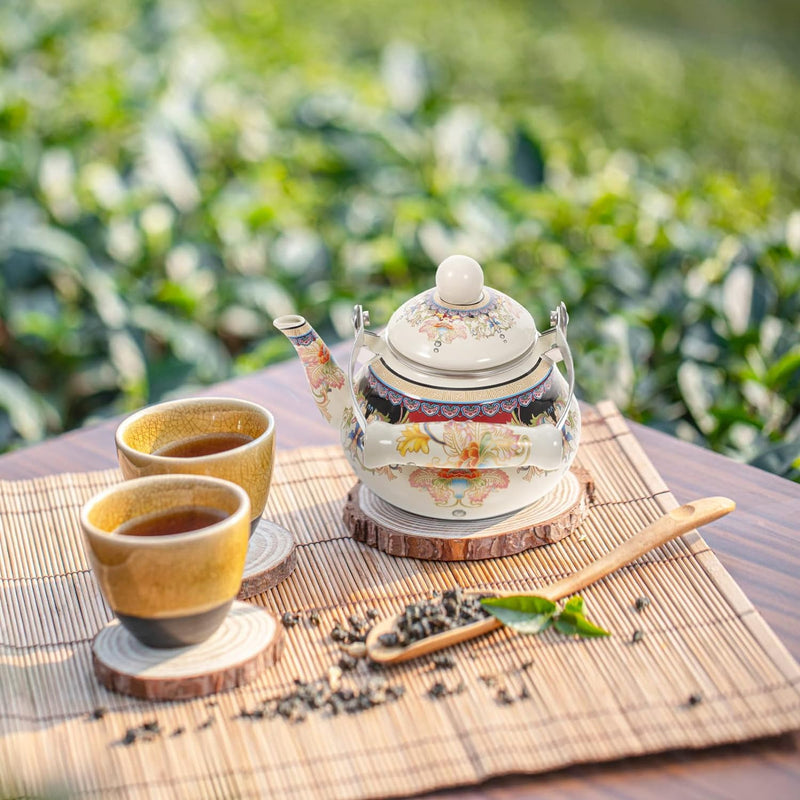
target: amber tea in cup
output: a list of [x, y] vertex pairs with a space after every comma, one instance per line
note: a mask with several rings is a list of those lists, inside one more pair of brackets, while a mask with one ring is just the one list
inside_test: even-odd
[[216, 433], [204, 434], [168, 444], [156, 451], [153, 455], [176, 458], [194, 458], [228, 451], [253, 441], [254, 437], [241, 433], [224, 433]]
[[184, 646], [204, 641], [222, 624], [240, 588], [249, 540], [250, 501], [245, 491], [235, 483], [211, 477], [178, 474], [143, 477], [116, 485], [90, 499], [81, 511], [81, 523], [92, 567], [105, 598], [123, 626], [145, 645], [159, 648]]
[[255, 528], [266, 505], [273, 468], [275, 444], [275, 423], [271, 413], [257, 404], [232, 398], [211, 397], [185, 399], [165, 402], [142, 409], [123, 421], [116, 431], [117, 456], [124, 476], [130, 478], [159, 474], [202, 474], [233, 481], [245, 489], [251, 500], [251, 533]]
[[147, 515], [136, 517], [120, 525], [113, 533], [128, 536], [164, 536], [185, 533], [204, 528], [224, 520], [226, 516], [225, 512], [214, 508], [199, 506], [188, 506], [170, 510], [166, 510]]

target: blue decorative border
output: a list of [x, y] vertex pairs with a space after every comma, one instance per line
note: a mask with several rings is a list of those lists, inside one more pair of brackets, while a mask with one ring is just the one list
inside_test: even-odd
[[294, 345], [305, 346], [315, 341], [318, 337], [314, 331], [309, 331], [309, 332], [296, 336], [287, 336]]
[[502, 412], [511, 413], [518, 408], [528, 406], [535, 400], [541, 399], [552, 386], [551, 376], [553, 368], [551, 367], [541, 381], [533, 387], [521, 393], [482, 403], [443, 403], [431, 400], [411, 398], [397, 391], [386, 384], [369, 367], [367, 377], [369, 387], [383, 399], [388, 399], [393, 406], [401, 406], [410, 412], [422, 411], [428, 417], [443, 416], [448, 419], [462, 417], [468, 420], [480, 416], [492, 417]]

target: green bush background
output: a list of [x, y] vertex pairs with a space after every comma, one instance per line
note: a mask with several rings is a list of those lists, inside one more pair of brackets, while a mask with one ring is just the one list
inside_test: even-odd
[[270, 328], [271, 317], [297, 310], [330, 338], [347, 338], [351, 304], [361, 301], [380, 325], [406, 297], [431, 285], [434, 265], [450, 252], [465, 251], [483, 262], [489, 284], [516, 296], [545, 327], [549, 308], [566, 301], [582, 398], [612, 397], [629, 416], [792, 478], [800, 479], [800, 81], [793, 40], [800, 22], [794, 2], [540, 2], [267, 2], [252, 0], [98, 3], [93, 0], [5, 0], [0, 15], [0, 451], [287, 357], [287, 342]]

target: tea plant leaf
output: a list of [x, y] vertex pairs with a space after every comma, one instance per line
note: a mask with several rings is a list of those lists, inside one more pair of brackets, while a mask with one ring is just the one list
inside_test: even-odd
[[569, 599], [564, 606], [564, 612], [579, 614], [583, 614], [584, 602], [582, 596], [576, 595]]
[[520, 128], [515, 132], [512, 160], [512, 167], [514, 175], [524, 184], [531, 187], [537, 187], [543, 182], [545, 169], [544, 157], [541, 147], [526, 130]]
[[37, 441], [43, 437], [46, 429], [46, 416], [38, 397], [25, 384], [18, 376], [5, 370], [0, 370], [0, 408], [4, 408], [8, 414], [11, 425], [22, 438], [28, 441]]
[[480, 600], [484, 609], [501, 621], [504, 625], [524, 634], [537, 634], [546, 629], [552, 624], [552, 618], [558, 608], [555, 603], [543, 597], [521, 595], [501, 598], [486, 597]]
[[574, 598], [578, 603], [571, 601], [573, 609], [577, 608], [581, 609], [580, 611], [564, 609], [554, 620], [555, 628], [561, 633], [567, 635], [575, 635], [590, 638], [611, 636], [609, 632], [587, 620], [582, 611], [583, 603], [580, 598]]
[[770, 367], [765, 378], [765, 384], [771, 388], [776, 389], [780, 388], [785, 384], [793, 380], [798, 384], [798, 376], [800, 376], [800, 346], [797, 346], [784, 355]]
[[508, 597], [496, 598], [491, 597], [481, 598], [481, 604], [485, 610], [501, 621], [504, 625], [524, 634], [538, 634], [553, 625], [557, 631], [566, 635], [575, 635], [592, 638], [612, 635], [589, 621], [584, 616], [584, 602], [582, 596], [575, 596], [569, 599], [560, 612], [553, 601], [539, 596], [527, 595], [517, 595]]
[[742, 335], [747, 331], [750, 320], [754, 289], [754, 276], [752, 270], [745, 265], [740, 264], [733, 268], [728, 275], [723, 285], [723, 309], [731, 330], [736, 335]]
[[792, 469], [800, 469], [800, 439], [775, 445], [764, 450], [749, 462], [753, 466], [781, 474], [790, 473]]

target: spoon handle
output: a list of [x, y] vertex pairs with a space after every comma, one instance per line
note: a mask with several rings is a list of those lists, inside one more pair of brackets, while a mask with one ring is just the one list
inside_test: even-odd
[[579, 570], [543, 588], [542, 594], [552, 600], [558, 600], [568, 596], [603, 578], [621, 567], [626, 565], [642, 555], [684, 533], [722, 517], [735, 509], [735, 503], [726, 497], [709, 497], [700, 499], [674, 509], [658, 519], [616, 548]]

